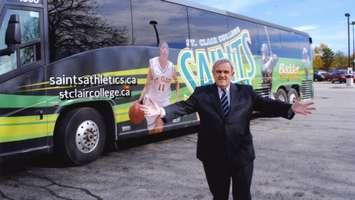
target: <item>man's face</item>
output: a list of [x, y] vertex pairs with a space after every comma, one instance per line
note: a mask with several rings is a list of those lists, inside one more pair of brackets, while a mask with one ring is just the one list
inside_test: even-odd
[[169, 49], [166, 45], [162, 45], [160, 48], [160, 56], [167, 59], [169, 55]]
[[223, 63], [216, 66], [215, 67], [213, 71], [213, 75], [216, 85], [222, 89], [225, 89], [231, 83], [231, 79], [234, 73], [232, 68], [229, 63]]

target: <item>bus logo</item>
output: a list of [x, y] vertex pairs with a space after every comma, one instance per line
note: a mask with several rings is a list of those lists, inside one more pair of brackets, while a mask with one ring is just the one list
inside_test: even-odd
[[248, 30], [245, 29], [241, 30], [238, 27], [225, 34], [215, 37], [196, 40], [190, 39], [186, 41], [187, 47], [183, 49], [179, 52], [177, 63], [180, 73], [191, 92], [198, 86], [214, 83], [211, 69], [214, 62], [220, 59], [226, 59], [230, 60], [234, 67], [234, 75], [232, 81], [235, 82], [239, 82], [243, 81], [244, 83], [251, 84], [252, 80], [255, 76], [256, 72], [256, 64], [249, 45], [251, 45], [251, 38]]

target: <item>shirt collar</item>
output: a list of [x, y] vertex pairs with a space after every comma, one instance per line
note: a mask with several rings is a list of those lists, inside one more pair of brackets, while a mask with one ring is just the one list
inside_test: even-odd
[[[228, 85], [225, 89], [225, 90], [228, 94], [230, 90], [230, 85]], [[221, 94], [222, 90], [221, 88], [217, 86], [219, 94], [220, 92]]]
[[[229, 95], [230, 91], [230, 85], [228, 85], [225, 89], [227, 95]], [[221, 88], [217, 86], [218, 90], [218, 93], [220, 97], [222, 94], [222, 89]]]

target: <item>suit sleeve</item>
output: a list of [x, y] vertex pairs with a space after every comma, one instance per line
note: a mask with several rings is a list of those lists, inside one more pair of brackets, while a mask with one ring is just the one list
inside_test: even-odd
[[185, 115], [190, 114], [197, 111], [198, 104], [197, 97], [200, 90], [201, 89], [197, 87], [194, 91], [193, 93], [187, 100], [178, 102], [165, 107], [164, 106], [165, 113], [166, 113], [164, 118], [162, 119], [166, 122], [169, 122], [178, 117]]
[[249, 89], [252, 95], [253, 103], [253, 109], [256, 111], [261, 112], [262, 116], [265, 117], [282, 117], [287, 119], [291, 119], [294, 117], [295, 113], [293, 112], [291, 108], [292, 104], [282, 102], [278, 100], [274, 100], [270, 98], [262, 97], [255, 93], [251, 86]]

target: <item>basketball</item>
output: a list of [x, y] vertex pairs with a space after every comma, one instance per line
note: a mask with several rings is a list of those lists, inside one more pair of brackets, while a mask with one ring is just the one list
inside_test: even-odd
[[133, 124], [140, 124], [144, 119], [144, 113], [140, 108], [140, 104], [138, 102], [134, 102], [130, 107], [129, 110], [129, 114], [128, 112], [130, 120]]

